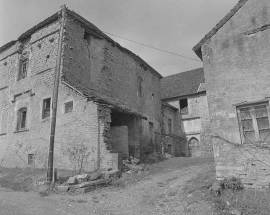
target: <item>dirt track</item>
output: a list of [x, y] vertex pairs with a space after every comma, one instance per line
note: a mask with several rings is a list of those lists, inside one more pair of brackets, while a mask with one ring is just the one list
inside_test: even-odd
[[[87, 194], [74, 196], [68, 195], [54, 195], [43, 197], [36, 193], [30, 192], [14, 192], [0, 187], [0, 215], [27, 215], [36, 214], [43, 215], [48, 214], [52, 215], [73, 214], [83, 215], [85, 214], [116, 215], [163, 214], [178, 215], [182, 214], [195, 215], [204, 215], [211, 214], [211, 207], [205, 202], [195, 202], [189, 201], [189, 197], [182, 190], [185, 185], [186, 181], [200, 173], [204, 172], [208, 168], [212, 161], [208, 159], [197, 159], [196, 164], [188, 164], [179, 168], [171, 162], [165, 162], [163, 170], [154, 174], [149, 174], [141, 180], [124, 188], [109, 187], [94, 191]], [[179, 162], [183, 160], [178, 158], [174, 158], [173, 163]]]

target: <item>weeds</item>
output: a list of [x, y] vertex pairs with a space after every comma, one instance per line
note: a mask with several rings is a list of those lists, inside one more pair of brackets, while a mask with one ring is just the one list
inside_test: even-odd
[[269, 215], [270, 207], [269, 201], [270, 197], [270, 190], [253, 190], [243, 189], [243, 185], [240, 179], [234, 178], [225, 179], [222, 181], [220, 183], [222, 190], [221, 195], [217, 196], [215, 193], [211, 193], [209, 189], [215, 181], [215, 173], [214, 164], [204, 173], [198, 175], [192, 179], [188, 181], [184, 190], [188, 194], [198, 192], [202, 193], [201, 197], [197, 197], [200, 195], [193, 195], [193, 201], [206, 201], [214, 205], [214, 215], [227, 215], [231, 214], [231, 211], [234, 210], [241, 211], [245, 215]]

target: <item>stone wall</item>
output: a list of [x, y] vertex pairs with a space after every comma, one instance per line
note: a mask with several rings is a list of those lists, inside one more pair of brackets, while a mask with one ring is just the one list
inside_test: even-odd
[[[184, 134], [181, 129], [181, 122], [179, 112], [180, 111], [169, 106], [163, 105], [162, 106], [162, 132], [160, 136], [164, 139], [166, 143], [165, 150], [167, 152], [169, 152], [169, 148], [171, 145], [171, 154], [174, 156], [182, 156], [186, 154], [186, 143], [185, 139]], [[169, 130], [169, 127], [168, 120], [171, 120], [172, 124], [172, 129], [170, 134]]]
[[[194, 95], [190, 95], [185, 97], [181, 97], [169, 99], [164, 100], [167, 102], [171, 105], [179, 109], [180, 111], [180, 107], [179, 100], [183, 98], [187, 98], [188, 102], [188, 114], [182, 115], [180, 115], [181, 119], [181, 130], [186, 133], [186, 137], [189, 139], [193, 137], [198, 137], [199, 134], [199, 138], [197, 138], [200, 142], [201, 146], [200, 144], [201, 151], [204, 152], [202, 154], [206, 153], [210, 153], [212, 152], [212, 148], [211, 139], [209, 135], [210, 120], [209, 113], [207, 97], [205, 92], [201, 93], [199, 93]], [[188, 131], [186, 130], [184, 125], [184, 121], [190, 121], [197, 120], [199, 119], [201, 121], [200, 126], [200, 130], [196, 127], [194, 131]]]
[[[112, 152], [110, 128], [111, 120], [111, 106], [98, 104], [84, 97], [74, 86], [86, 87], [95, 91], [98, 96], [102, 96], [114, 100], [118, 104], [125, 104], [129, 109], [146, 116], [147, 121], [133, 115], [133, 128], [135, 150], [134, 155], [140, 158], [140, 145], [144, 140], [149, 141], [148, 133], [143, 131], [149, 130], [148, 126], [149, 122], [153, 122], [155, 131], [160, 129], [160, 111], [161, 107], [160, 96], [160, 86], [159, 77], [150, 69], [143, 68], [134, 56], [103, 39], [90, 36], [89, 44], [84, 38], [84, 29], [74, 21], [67, 21], [64, 36], [64, 49], [62, 54], [61, 79], [59, 91], [56, 130], [54, 163], [56, 168], [74, 168], [74, 162], [71, 155], [83, 147], [85, 154], [84, 169], [89, 171], [99, 168], [106, 169], [119, 167], [119, 155]], [[59, 23], [56, 21], [37, 31], [27, 39], [16, 43], [12, 46], [0, 53], [0, 138], [0, 155], [1, 165], [9, 167], [24, 167], [28, 165], [28, 154], [34, 154], [35, 160], [35, 167], [46, 168], [50, 133], [50, 118], [42, 119], [42, 113], [43, 99], [52, 98], [58, 41]], [[27, 55], [29, 59], [28, 76], [18, 81], [19, 62], [22, 55]], [[18, 110], [23, 107], [27, 108], [26, 130], [17, 131]], [[65, 113], [65, 103], [73, 101], [73, 108], [71, 112]], [[140, 77], [142, 81], [142, 96], [138, 96], [138, 81]]]
[[[240, 135], [236, 109], [236, 104], [247, 102], [254, 102], [265, 98], [270, 95], [270, 86], [268, 81], [270, 78], [269, 70], [270, 66], [269, 58], [270, 52], [269, 48], [270, 42], [270, 37], [269, 28], [262, 30], [262, 26], [268, 25], [270, 21], [270, 2], [267, 0], [255, 1], [257, 0], [249, 0], [244, 5], [234, 16], [217, 31], [218, 32], [202, 46], [202, 51], [209, 108], [211, 123], [210, 134], [223, 137], [223, 140], [215, 138], [212, 141], [215, 148], [215, 158], [218, 166], [229, 170], [222, 173], [223, 177], [228, 177], [234, 175], [234, 172], [238, 171], [239, 165], [242, 161], [243, 155], [247, 156], [250, 153], [256, 153], [248, 146], [243, 146], [242, 150], [243, 152], [239, 152], [237, 148], [232, 150], [227, 149], [231, 147], [226, 144], [226, 141], [241, 144], [241, 139]], [[255, 168], [260, 172], [256, 175], [261, 179], [257, 180], [263, 180], [265, 170], [260, 170], [260, 168]], [[256, 155], [256, 162], [262, 163], [264, 159], [269, 160]], [[249, 172], [254, 167], [245, 164], [245, 171]], [[259, 149], [262, 155], [269, 153], [267, 150]], [[227, 153], [230, 158], [226, 159], [224, 153]], [[249, 180], [248, 176], [243, 176], [243, 179]], [[224, 164], [219, 164], [220, 159]], [[250, 32], [255, 29], [258, 30]]]

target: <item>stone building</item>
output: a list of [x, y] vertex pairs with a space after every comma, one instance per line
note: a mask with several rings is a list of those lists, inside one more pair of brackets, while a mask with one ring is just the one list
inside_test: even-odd
[[[64, 24], [64, 37], [62, 53], [61, 76], [59, 91], [56, 130], [54, 163], [56, 168], [68, 168], [75, 167], [80, 161], [86, 170], [117, 168], [119, 158], [126, 158], [131, 155], [140, 158], [142, 147], [155, 141], [155, 133], [161, 133], [161, 109], [160, 80], [162, 76], [141, 58], [118, 44], [92, 24], [73, 11], [67, 10], [67, 18]], [[58, 12], [24, 33], [16, 40], [8, 43], [0, 48], [0, 157], [1, 161], [0, 165], [10, 167], [22, 167], [28, 165], [38, 167], [46, 167], [50, 133], [50, 128], [52, 97], [60, 25]], [[79, 154], [83, 159], [77, 160]]]
[[268, 187], [270, 179], [270, 159], [269, 155], [270, 145], [270, 128], [269, 123], [270, 111], [269, 106], [270, 86], [269, 82], [270, 78], [270, 63], [269, 59], [270, 53], [270, 0], [240, 0], [236, 6], [192, 49], [202, 59], [204, 66], [205, 78], [208, 101], [211, 120], [211, 132], [216, 164], [216, 174], [218, 179], [234, 176], [242, 178], [242, 180], [247, 187]]
[[211, 151], [212, 148], [209, 142], [208, 132], [210, 123], [208, 106], [205, 85], [204, 72], [203, 68], [197, 69], [180, 73], [165, 77], [161, 81], [162, 96], [162, 100], [168, 103], [178, 109], [180, 114], [181, 121], [182, 127], [181, 125], [177, 128], [180, 130], [179, 133], [184, 133], [187, 139], [188, 147], [189, 150], [184, 153], [194, 156], [199, 156], [207, 152]]
[[179, 111], [179, 109], [165, 102], [162, 102], [162, 107], [161, 112], [162, 120], [161, 133], [160, 138], [162, 138], [162, 140], [157, 142], [163, 142], [164, 144], [164, 152], [170, 154], [174, 156], [185, 156], [186, 146], [185, 136], [181, 129], [181, 121]]

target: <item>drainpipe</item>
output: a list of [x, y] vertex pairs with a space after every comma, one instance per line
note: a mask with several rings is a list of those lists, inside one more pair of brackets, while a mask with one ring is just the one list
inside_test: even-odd
[[48, 163], [47, 178], [47, 182], [51, 183], [53, 178], [53, 163], [55, 135], [56, 121], [57, 108], [58, 94], [59, 87], [60, 71], [61, 64], [62, 50], [63, 36], [64, 30], [64, 26], [66, 15], [66, 5], [62, 5], [61, 8], [61, 12], [62, 16], [60, 30], [59, 34], [58, 47], [57, 57], [55, 75], [54, 86], [53, 90], [52, 105], [52, 111], [51, 126], [50, 137], [49, 150]]

